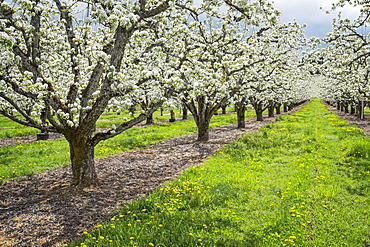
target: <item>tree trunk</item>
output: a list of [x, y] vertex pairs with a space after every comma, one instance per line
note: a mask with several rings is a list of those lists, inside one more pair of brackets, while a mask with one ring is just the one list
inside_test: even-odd
[[72, 185], [83, 187], [87, 187], [93, 185], [97, 185], [98, 181], [94, 161], [94, 146], [89, 138], [77, 134], [70, 139], [68, 139], [70, 148], [70, 156], [72, 168]]
[[154, 120], [153, 122], [153, 114], [151, 114], [147, 117], [146, 121], [146, 125], [150, 125], [153, 124]]
[[285, 104], [283, 104], [283, 110], [284, 112], [288, 112], [288, 106], [285, 102]]
[[170, 117], [169, 121], [171, 122], [175, 122], [176, 120], [175, 116], [175, 112], [172, 110], [170, 110]]
[[222, 106], [222, 114], [226, 114], [226, 111], [227, 105], [223, 105], [225, 106]]
[[237, 128], [245, 128], [245, 104], [244, 106], [243, 102], [239, 102], [235, 104], [237, 112]]
[[350, 107], [350, 114], [353, 115], [356, 113], [356, 109], [352, 104]]
[[263, 108], [262, 103], [256, 103], [255, 102], [254, 107], [256, 113], [257, 121], [263, 121]]
[[227, 99], [226, 97], [222, 99], [218, 103], [214, 105], [210, 104], [207, 101], [206, 96], [202, 95], [201, 96], [197, 96], [196, 99], [189, 100], [189, 104], [185, 100], [184, 102], [191, 113], [192, 113], [198, 129], [198, 137], [197, 141], [201, 142], [205, 142], [209, 140], [209, 126], [211, 119], [216, 111], [221, 107], [221, 105], [225, 103]]
[[183, 104], [183, 110], [182, 108], [183, 114], [182, 119], [185, 120], [188, 118], [188, 109], [185, 104], [184, 106]]
[[365, 118], [364, 115], [364, 103], [360, 101], [358, 104], [358, 112], [359, 116], [358, 114], [359, 119], [361, 119], [361, 120]]
[[274, 105], [275, 106], [273, 102], [270, 102], [268, 109], [268, 117], [274, 117], [274, 107], [275, 109]]
[[198, 129], [198, 136], [197, 141], [201, 142], [205, 142], [209, 140], [209, 128], [210, 118], [209, 120], [207, 116], [199, 116], [198, 121], [196, 121], [196, 122]]
[[345, 113], [349, 113], [349, 108], [348, 104], [345, 104], [344, 107], [344, 111]]
[[277, 115], [281, 114], [281, 104], [280, 103], [275, 106], [276, 112]]
[[256, 110], [256, 113], [257, 121], [263, 121], [263, 115], [261, 111]]

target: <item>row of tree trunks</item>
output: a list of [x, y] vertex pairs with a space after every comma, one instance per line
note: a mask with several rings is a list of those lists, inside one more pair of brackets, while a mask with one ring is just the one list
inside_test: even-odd
[[347, 114], [355, 115], [356, 116], [360, 119], [364, 119], [365, 118], [364, 113], [364, 108], [369, 105], [369, 102], [361, 101], [341, 101], [333, 102], [327, 101], [328, 104], [331, 105], [341, 111]]

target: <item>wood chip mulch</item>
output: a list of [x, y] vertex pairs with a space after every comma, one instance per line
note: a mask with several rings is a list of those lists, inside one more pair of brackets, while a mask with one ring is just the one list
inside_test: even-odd
[[82, 189], [70, 186], [71, 171], [69, 166], [36, 174], [8, 182], [0, 186], [0, 246], [8, 247], [13, 246], [60, 246], [66, 244], [82, 235], [83, 231], [93, 229], [95, 225], [104, 220], [108, 220], [110, 215], [122, 205], [133, 200], [144, 196], [180, 174], [184, 169], [198, 165], [225, 145], [237, 139], [247, 132], [255, 131], [268, 123], [272, 122], [273, 118], [267, 118], [262, 122], [257, 122], [255, 118], [246, 120], [246, 129], [237, 129], [235, 124], [212, 129], [210, 133], [210, 140], [205, 143], [195, 142], [197, 134], [190, 134], [168, 140], [140, 149], [96, 160], [96, 167], [100, 182], [100, 186]]

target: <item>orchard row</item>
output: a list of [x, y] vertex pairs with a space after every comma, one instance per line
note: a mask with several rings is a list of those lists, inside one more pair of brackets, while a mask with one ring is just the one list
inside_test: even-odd
[[[0, 113], [16, 122], [45, 131], [62, 133], [69, 141], [74, 184], [83, 186], [95, 184], [97, 180], [94, 164], [94, 148], [100, 141], [112, 138], [147, 118], [159, 107], [178, 108], [182, 106], [193, 114], [198, 130], [198, 141], [207, 141], [210, 119], [219, 108], [231, 103], [237, 106], [239, 128], [243, 126], [246, 106], [254, 106], [258, 119], [262, 120], [262, 112], [267, 108], [279, 108], [282, 104], [290, 106], [311, 98], [327, 94], [330, 90], [314, 80], [318, 74], [333, 77], [334, 71], [324, 66], [329, 56], [325, 56], [325, 61], [320, 60], [324, 51], [316, 47], [321, 41], [314, 39], [306, 39], [302, 26], [295, 22], [279, 24], [279, 12], [266, 0], [245, 1], [227, 0], [210, 1], [170, 0], [156, 1], [150, 0], [124, 1], [98, 0], [80, 1], [42, 0], [38, 1], [14, 0], [0, 3], [0, 12]], [[120, 110], [138, 106], [144, 111], [133, 119], [114, 126], [109, 130], [95, 133], [96, 120], [107, 110]], [[343, 32], [333, 31], [340, 36]]]

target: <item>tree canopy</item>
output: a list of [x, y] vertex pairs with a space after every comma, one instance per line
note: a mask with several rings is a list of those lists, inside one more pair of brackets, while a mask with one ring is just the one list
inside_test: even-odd
[[[183, 102], [194, 115], [199, 131], [198, 141], [206, 141], [210, 118], [223, 105], [230, 102], [236, 103], [241, 110], [248, 105], [258, 103], [259, 107], [273, 106], [284, 103], [289, 104], [299, 102], [310, 97], [303, 85], [309, 78], [300, 52], [308, 42], [304, 37], [302, 27], [295, 23], [279, 24], [279, 12], [273, 8], [271, 3], [264, 0], [243, 1], [229, 0], [211, 1], [205, 0], [196, 5], [191, 0], [82, 1], [42, 0], [1, 1], [0, 8], [0, 113], [16, 122], [45, 131], [62, 133], [69, 142], [73, 175], [73, 184], [84, 186], [94, 185], [98, 183], [94, 165], [94, 148], [99, 142], [115, 136], [144, 120], [170, 99]], [[96, 122], [104, 111], [116, 107], [121, 109], [140, 104], [142, 113], [134, 118], [104, 131], [96, 131]], [[47, 118], [47, 124], [39, 118], [42, 113]]]

